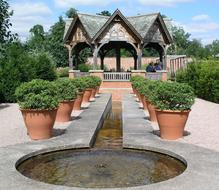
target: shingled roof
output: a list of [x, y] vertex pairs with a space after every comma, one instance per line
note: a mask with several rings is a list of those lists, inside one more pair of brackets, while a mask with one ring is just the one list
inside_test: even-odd
[[[105, 23], [111, 18], [110, 16], [94, 15], [79, 13], [78, 13], [76, 18], [73, 20], [67, 20], [66, 23], [65, 31], [64, 36], [64, 41], [67, 39], [73, 27], [75, 19], [79, 19], [87, 33], [91, 39], [95, 37], [97, 33], [101, 30]], [[139, 15], [140, 16], [126, 17], [126, 18], [130, 24], [139, 34], [143, 39], [146, 35], [148, 31], [160, 14], [158, 13], [151, 13], [153, 14]], [[171, 36], [171, 28], [170, 24], [168, 20], [164, 20], [165, 26], [167, 30], [167, 35]]]

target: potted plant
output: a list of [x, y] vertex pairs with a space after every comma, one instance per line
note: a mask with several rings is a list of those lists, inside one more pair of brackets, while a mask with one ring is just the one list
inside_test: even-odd
[[95, 85], [94, 83], [93, 85], [93, 81], [91, 77], [92, 76], [85, 76], [87, 77], [83, 77], [83, 79], [86, 89], [85, 87], [85, 91], [82, 102], [84, 103], [88, 103], [90, 100], [90, 99], [92, 92], [93, 88], [97, 87]]
[[133, 92], [133, 93], [137, 95], [137, 94], [134, 83], [135, 83], [135, 81], [143, 80], [144, 78], [141, 76], [137, 75], [135, 76], [131, 76], [130, 81], [132, 86]]
[[59, 103], [58, 111], [57, 112], [56, 121], [61, 122], [66, 122], [71, 120], [71, 113], [73, 108], [74, 102], [74, 101], [76, 98], [77, 94], [77, 90], [76, 86], [72, 83], [71, 79], [59, 79], [53, 82], [55, 84], [57, 88], [57, 92]]
[[84, 92], [86, 87], [85, 80], [84, 82], [83, 77], [79, 77], [77, 78], [71, 79], [71, 81], [73, 84], [77, 89], [78, 93], [73, 106], [73, 110], [80, 110], [81, 108], [81, 106], [83, 98]]
[[102, 81], [99, 77], [95, 76], [90, 76], [90, 77], [93, 82], [92, 81], [93, 86], [91, 95], [90, 100], [94, 99], [97, 92], [98, 88], [100, 85]]
[[31, 139], [35, 140], [46, 139], [52, 137], [52, 131], [56, 116], [58, 106], [57, 89], [52, 82], [45, 81], [38, 79], [27, 83], [24, 83], [17, 88], [15, 94], [27, 129], [27, 131]]
[[183, 136], [184, 128], [190, 112], [192, 106], [194, 102], [195, 95], [194, 94], [193, 88], [186, 84], [182, 84], [175, 82], [162, 82], [156, 90], [156, 91], [151, 99], [152, 103], [156, 106], [156, 114], [160, 130], [161, 138], [162, 138], [170, 140], [174, 140], [182, 137]]
[[143, 77], [139, 76], [133, 76], [131, 80], [132, 82], [132, 87], [134, 92], [135, 90], [136, 95], [138, 99], [138, 100], [142, 102], [141, 97], [138, 90], [139, 90], [140, 87], [141, 89], [143, 82], [144, 84], [145, 79]]
[[148, 110], [148, 107], [145, 95], [147, 91], [147, 87], [149, 86], [147, 86], [149, 82], [149, 80], [145, 79], [144, 80], [141, 84], [142, 85], [137, 86], [137, 90], [140, 97], [141, 101], [143, 105], [144, 110]]
[[144, 84], [143, 92], [142, 93], [144, 94], [146, 103], [148, 110], [150, 118], [150, 121], [157, 122], [157, 119], [155, 111], [155, 107], [152, 101], [152, 99], [155, 93], [157, 93], [154, 91], [158, 88], [159, 88], [160, 83], [162, 83], [162, 81], [158, 81], [148, 80], [148, 82]]

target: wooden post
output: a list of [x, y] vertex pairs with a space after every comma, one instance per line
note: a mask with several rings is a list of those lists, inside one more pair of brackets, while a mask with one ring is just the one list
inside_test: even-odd
[[120, 47], [117, 46], [116, 49], [116, 70], [117, 72], [121, 72], [121, 58]]
[[68, 55], [69, 59], [68, 57], [69, 63], [69, 68], [72, 69], [73, 69], [73, 58], [72, 53], [73, 47], [69, 45], [66, 46], [68, 50]]
[[137, 70], [140, 70], [141, 69], [142, 57], [142, 49], [139, 47], [137, 51]]
[[134, 70], [137, 70], [137, 63], [138, 65], [137, 61], [138, 57], [137, 55], [134, 55]]
[[97, 68], [97, 64], [98, 50], [97, 46], [96, 44], [93, 50], [93, 69], [95, 70]]

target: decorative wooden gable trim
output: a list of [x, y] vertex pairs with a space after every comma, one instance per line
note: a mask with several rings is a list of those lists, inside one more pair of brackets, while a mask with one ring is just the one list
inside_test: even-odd
[[142, 41], [142, 38], [129, 22], [122, 14], [119, 10], [116, 10], [114, 13], [104, 25], [100, 30], [94, 37], [92, 40], [94, 42], [103, 43], [109, 41], [126, 41], [134, 43], [138, 43]]
[[69, 28], [69, 29], [64, 40], [65, 43], [70, 44], [76, 44], [82, 42], [88, 42], [88, 44], [91, 40], [89, 39], [91, 39], [87, 32], [83, 26], [83, 25], [78, 17], [76, 17], [73, 21]]
[[171, 36], [162, 18], [160, 14], [159, 14], [157, 18], [151, 26], [144, 39], [144, 41], [149, 42], [161, 42], [165, 44], [171, 44], [173, 41]]

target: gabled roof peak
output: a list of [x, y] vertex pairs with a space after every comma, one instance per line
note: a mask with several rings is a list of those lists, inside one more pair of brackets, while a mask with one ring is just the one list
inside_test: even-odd
[[153, 13], [140, 15], [132, 16], [126, 17], [129, 18], [135, 18], [149, 16], [153, 16], [157, 15], [157, 16], [161, 13], [159, 12], [155, 13]]

